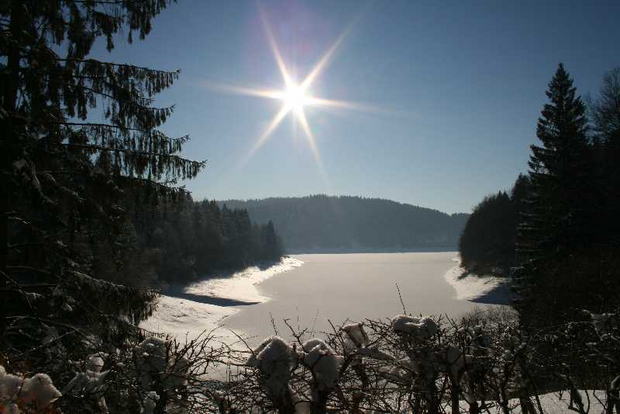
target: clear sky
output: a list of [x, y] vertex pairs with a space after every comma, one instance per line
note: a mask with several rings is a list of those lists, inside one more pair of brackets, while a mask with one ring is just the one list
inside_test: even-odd
[[[163, 129], [172, 136], [190, 134], [192, 141], [185, 146], [184, 156], [208, 161], [208, 166], [198, 178], [186, 184], [196, 199], [243, 199], [276, 196], [299, 196], [321, 193], [385, 198], [448, 212], [467, 212], [487, 194], [510, 188], [518, 173], [526, 171], [530, 144], [535, 143], [536, 120], [546, 99], [545, 90], [560, 61], [564, 63], [581, 95], [597, 94], [604, 72], [620, 65], [620, 0], [601, 1], [412, 1], [222, 1], [180, 0], [155, 19], [152, 33], [144, 40], [128, 45], [119, 41], [111, 56], [99, 48], [95, 57], [162, 69], [181, 69], [180, 81], [158, 98], [157, 104], [176, 104], [176, 112]], [[281, 101], [229, 93], [213, 86], [225, 84], [240, 87], [284, 89], [284, 84], [259, 13], [261, 6], [288, 68], [300, 82], [346, 29], [352, 28], [308, 91], [314, 96], [351, 102], [372, 110], [356, 110], [306, 106], [305, 113], [324, 169], [323, 175], [298, 119], [290, 113], [258, 150], [248, 157], [260, 136], [282, 106]]]

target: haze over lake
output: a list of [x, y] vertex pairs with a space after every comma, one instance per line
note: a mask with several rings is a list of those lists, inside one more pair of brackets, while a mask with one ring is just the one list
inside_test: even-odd
[[271, 299], [263, 303], [241, 307], [239, 312], [225, 319], [224, 325], [229, 328], [260, 339], [273, 333], [271, 314], [281, 335], [288, 336], [289, 330], [282, 321], [288, 317], [292, 326], [320, 331], [330, 330], [328, 319], [337, 325], [349, 320], [361, 321], [365, 318], [388, 318], [403, 312], [395, 285], [399, 286], [407, 312], [414, 314], [445, 314], [456, 317], [476, 307], [472, 302], [457, 299], [455, 290], [443, 276], [457, 264], [452, 260], [457, 254], [453, 252], [413, 253], [314, 254], [293, 256], [305, 263], [301, 266], [287, 272], [277, 274], [257, 285], [260, 294]]

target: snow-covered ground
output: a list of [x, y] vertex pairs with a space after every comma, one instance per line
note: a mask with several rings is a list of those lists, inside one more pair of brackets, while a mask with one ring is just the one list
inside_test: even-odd
[[[509, 300], [508, 283], [508, 279], [492, 276], [465, 275], [466, 271], [461, 267], [457, 265], [444, 274], [444, 279], [456, 290], [456, 299], [492, 304], [507, 304]], [[458, 257], [451, 260], [457, 263], [460, 261]]]
[[[570, 399], [569, 391], [563, 391], [544, 394], [539, 396], [540, 403], [544, 414], [560, 414], [578, 411], [569, 409]], [[594, 414], [604, 414], [604, 405], [600, 402], [605, 400], [605, 392], [600, 390], [595, 391], [591, 390], [580, 390], [579, 392], [587, 412]], [[512, 399], [509, 403], [509, 409], [512, 414], [520, 414], [523, 412], [520, 407], [518, 399]], [[495, 414], [503, 413], [499, 407], [493, 407], [484, 412]], [[467, 412], [468, 406], [464, 401], [460, 404], [462, 412]], [[537, 404], [534, 397], [531, 397], [531, 400], [538, 412]]]
[[[158, 306], [153, 315], [147, 320], [141, 323], [140, 327], [152, 332], [169, 334], [181, 341], [194, 339], [203, 332], [209, 332], [221, 325], [222, 320], [228, 316], [238, 312], [238, 308], [201, 303], [190, 300], [161, 295], [158, 300]], [[218, 334], [224, 336], [220, 340], [225, 340], [229, 335], [223, 330], [219, 330]]]
[[302, 265], [302, 261], [298, 259], [290, 257], [285, 257], [277, 264], [264, 268], [253, 266], [229, 276], [211, 278], [191, 285], [186, 288], [185, 292], [189, 294], [229, 299], [237, 301], [253, 303], [266, 302], [269, 298], [262, 296], [257, 289], [258, 284], [272, 277], [277, 274], [291, 270]]
[[[254, 266], [228, 276], [220, 276], [198, 282], [185, 287], [178, 287], [169, 290], [169, 295], [163, 294], [159, 297], [157, 309], [149, 319], [141, 323], [140, 327], [152, 332], [169, 334], [181, 341], [194, 339], [203, 332], [210, 332], [216, 329], [215, 336], [221, 341], [230, 343], [230, 339], [237, 340], [233, 333], [225, 329], [220, 329], [223, 319], [239, 311], [238, 307], [230, 306], [229, 304], [237, 304], [265, 302], [269, 299], [259, 293], [256, 285], [276, 274], [291, 270], [304, 264], [301, 260], [289, 257], [285, 257], [278, 263], [265, 268]], [[222, 299], [228, 300], [227, 306], [220, 306]]]

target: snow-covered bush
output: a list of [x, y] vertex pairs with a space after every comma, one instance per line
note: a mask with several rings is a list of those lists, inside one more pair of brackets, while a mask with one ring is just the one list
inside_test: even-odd
[[344, 360], [342, 356], [336, 355], [333, 349], [322, 340], [317, 338], [314, 338], [307, 341], [303, 344], [303, 362], [312, 372], [316, 388], [320, 390], [333, 388], [339, 376], [339, 370]]
[[106, 379], [110, 371], [102, 371], [104, 364], [104, 359], [107, 355], [103, 353], [96, 353], [88, 356], [86, 362], [86, 367], [85, 371], [76, 373], [74, 377], [63, 389], [63, 394], [67, 395], [71, 395], [92, 400], [101, 412], [108, 412], [108, 409], [104, 394], [107, 388]]
[[4, 367], [0, 364], [0, 412], [5, 413], [19, 413], [20, 411], [33, 412], [41, 412], [47, 409], [62, 395], [54, 385], [48, 374], [39, 373], [27, 378], [7, 373]]
[[246, 362], [247, 366], [257, 368], [260, 374], [260, 384], [276, 407], [290, 407], [293, 403], [293, 397], [289, 386], [292, 370], [297, 366], [297, 359], [296, 350], [279, 336], [273, 336], [264, 340], [257, 348], [253, 350], [251, 355]]

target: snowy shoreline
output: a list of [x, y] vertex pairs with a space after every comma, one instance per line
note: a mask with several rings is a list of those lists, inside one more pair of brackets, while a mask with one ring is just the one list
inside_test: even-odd
[[[451, 285], [455, 290], [457, 299], [480, 303], [503, 305], [508, 305], [510, 300], [509, 283], [509, 279], [486, 275], [481, 276], [477, 275], [466, 275], [466, 270], [459, 265], [455, 266], [445, 273], [444, 277], [447, 283]], [[451, 260], [460, 263], [458, 257]]]
[[[278, 274], [300, 267], [304, 262], [296, 258], [285, 257], [280, 262], [268, 267], [254, 266], [228, 276], [223, 275], [197, 282], [187, 286], [176, 286], [166, 290], [158, 299], [158, 308], [149, 319], [141, 323], [140, 327], [153, 332], [172, 335], [179, 340], [192, 340], [203, 332], [210, 332], [217, 328], [216, 336], [223, 342], [235, 341], [237, 337], [226, 329], [217, 329], [222, 327], [226, 318], [239, 312], [243, 306], [267, 302], [271, 298], [261, 295], [257, 285]], [[508, 283], [505, 279], [489, 276], [463, 276], [464, 271], [458, 264], [458, 258], [454, 258], [455, 265], [444, 274], [445, 281], [454, 288], [456, 299], [485, 304], [499, 304], [504, 305], [509, 303]]]
[[[277, 274], [292, 270], [304, 264], [301, 260], [290, 257], [285, 257], [280, 262], [265, 268], [254, 266], [228, 276], [218, 276], [197, 282], [185, 287], [177, 286], [167, 290], [158, 298], [158, 305], [153, 315], [141, 323], [140, 327], [152, 332], [172, 335], [179, 340], [190, 340], [195, 338], [203, 332], [210, 332], [221, 327], [224, 319], [238, 312], [240, 306], [264, 302], [271, 299], [260, 294], [257, 285]], [[224, 342], [233, 335], [220, 329], [218, 339]]]

